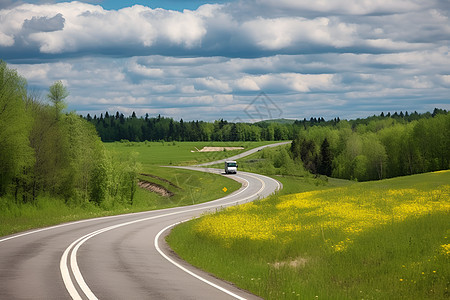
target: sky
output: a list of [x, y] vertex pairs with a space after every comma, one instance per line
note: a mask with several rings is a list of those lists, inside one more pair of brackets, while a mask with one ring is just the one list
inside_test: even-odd
[[234, 0], [189, 1], [175, 0], [142, 0], [138, 1], [94, 0], [82, 1], [0, 0], [0, 58], [27, 79], [29, 90], [39, 94], [45, 99], [50, 85], [60, 79], [71, 93], [66, 100], [70, 111], [74, 110], [79, 114], [97, 116], [105, 112], [156, 116], [160, 115], [176, 119], [213, 121], [219, 119], [250, 122], [271, 118], [308, 119], [312, 117], [351, 119], [362, 118], [383, 112], [431, 112], [435, 107], [450, 110], [450, 2], [446, 0]]

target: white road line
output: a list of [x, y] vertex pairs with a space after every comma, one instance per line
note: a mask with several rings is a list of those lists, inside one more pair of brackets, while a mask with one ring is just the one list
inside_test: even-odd
[[178, 222], [173, 224], [166, 227], [159, 232], [155, 238], [154, 243], [156, 249], [164, 258], [177, 267], [190, 275], [211, 286], [237, 299], [242, 300], [246, 300], [246, 298], [244, 298], [220, 286], [215, 284], [187, 269], [173, 260], [164, 253], [160, 248], [158, 242], [158, 240], [162, 233], [171, 228], [183, 222]]
[[93, 219], [89, 219], [67, 223], [62, 224], [44, 228], [23, 233], [12, 236], [6, 238], [0, 239], [0, 242], [3, 242], [21, 237], [49, 230], [58, 228], [77, 224], [86, 222], [90, 222], [96, 220], [102, 219], [119, 217], [119, 215], [117, 216], [112, 216], [104, 217]]
[[[209, 205], [186, 210], [169, 213], [145, 218], [118, 224], [94, 231], [81, 237], [72, 243], [64, 252], [60, 261], [60, 270], [63, 281], [67, 290], [72, 298], [77, 300], [82, 298], [78, 292], [70, 275], [68, 256], [70, 252], [70, 268], [74, 277], [76, 282], [87, 298], [91, 300], [97, 300], [97, 297], [92, 292], [86, 283], [79, 269], [76, 257], [78, 249], [88, 240], [93, 237], [102, 233], [121, 227], [141, 222], [164, 217], [179, 214], [202, 210], [206, 210], [218, 207], [221, 205]], [[234, 193], [222, 198], [209, 202], [209, 203], [226, 200], [227, 198], [234, 197], [245, 191], [250, 186], [246, 179], [239, 177], [241, 179], [247, 182], [247, 185], [237, 193]], [[259, 193], [264, 189], [265, 185], [263, 181], [256, 177], [249, 175], [248, 176], [256, 178], [262, 182], [262, 188], [256, 193], [243, 199], [246, 200], [253, 197]]]
[[[190, 275], [211, 286], [237, 299], [242, 300], [246, 299], [208, 280], [202, 277], [187, 269], [172, 259], [163, 252], [160, 247], [158, 241], [161, 235], [167, 230], [177, 225], [192, 219], [187, 219], [180, 222], [175, 223], [168, 226], [159, 231], [154, 240], [154, 244], [156, 249], [164, 258], [177, 267]], [[245, 198], [244, 200], [251, 198], [257, 195], [264, 190], [265, 184], [263, 180], [254, 176], [246, 174], [249, 176], [255, 178], [261, 182], [262, 186], [259, 191], [252, 195]]]
[[[3, 242], [14, 239], [46, 231], [63, 227], [70, 226], [82, 223], [95, 221], [109, 219], [123, 217], [125, 217], [129, 215], [136, 215], [145, 214], [153, 211], [142, 211], [144, 212], [140, 212], [124, 214], [111, 216], [100, 217], [82, 220], [56, 225], [39, 229], [31, 231], [18, 234], [1, 239], [0, 238], [0, 243]], [[170, 208], [166, 210], [172, 209], [176, 209], [176, 206], [175, 208]]]

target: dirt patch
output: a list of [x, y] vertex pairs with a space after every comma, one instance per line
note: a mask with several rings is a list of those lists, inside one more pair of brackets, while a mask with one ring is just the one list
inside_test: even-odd
[[180, 187], [168, 180], [164, 178], [154, 175], [150, 174], [140, 173], [140, 175], [148, 177], [154, 178], [167, 183], [172, 186], [178, 189], [182, 189]]
[[164, 187], [158, 184], [150, 182], [143, 180], [139, 180], [138, 184], [139, 186], [140, 187], [150, 191], [158, 194], [165, 197], [170, 197], [175, 196], [173, 195], [175, 194], [168, 190]]
[[[238, 150], [242, 150], [245, 148], [241, 147], [204, 147], [200, 150], [196, 148], [197, 151], [200, 152], [214, 152], [227, 151]], [[191, 151], [194, 152], [196, 151]]]
[[283, 267], [300, 268], [305, 266], [308, 261], [308, 259], [300, 257], [297, 258], [293, 260], [289, 261], [276, 262], [269, 265], [273, 266], [275, 269], [279, 269]]

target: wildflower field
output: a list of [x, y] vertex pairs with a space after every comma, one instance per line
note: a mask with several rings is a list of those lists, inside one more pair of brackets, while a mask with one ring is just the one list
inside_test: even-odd
[[169, 244], [183, 258], [195, 265], [267, 299], [450, 299], [450, 170], [372, 182], [358, 183], [343, 187], [279, 196], [275, 195], [267, 199], [231, 208], [193, 220], [176, 227], [168, 237]]

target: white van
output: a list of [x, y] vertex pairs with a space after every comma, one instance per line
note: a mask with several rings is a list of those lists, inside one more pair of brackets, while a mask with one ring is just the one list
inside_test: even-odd
[[238, 166], [236, 161], [225, 161], [225, 173], [227, 174], [232, 173], [236, 174], [237, 172], [237, 168]]

